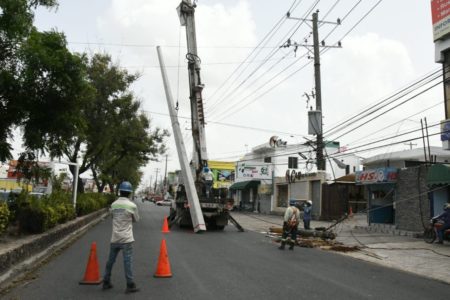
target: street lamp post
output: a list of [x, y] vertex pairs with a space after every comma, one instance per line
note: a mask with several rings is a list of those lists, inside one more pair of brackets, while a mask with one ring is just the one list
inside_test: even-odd
[[79, 166], [77, 163], [69, 162], [60, 162], [60, 161], [57, 163], [62, 164], [75, 166], [75, 171], [73, 191], [73, 198], [72, 196], [73, 204], [74, 208], [76, 208], [77, 192], [78, 184]]

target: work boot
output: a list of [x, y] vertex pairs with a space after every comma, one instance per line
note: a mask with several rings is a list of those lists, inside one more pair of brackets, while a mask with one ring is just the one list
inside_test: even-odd
[[130, 283], [132, 284], [127, 284], [127, 287], [125, 292], [128, 293], [134, 293], [139, 291], [139, 288], [136, 287], [135, 283]]
[[113, 286], [110, 282], [111, 281], [103, 281], [102, 289], [105, 290], [111, 289]]
[[278, 249], [283, 250], [285, 249], [285, 243], [282, 242], [280, 246], [279, 245]]

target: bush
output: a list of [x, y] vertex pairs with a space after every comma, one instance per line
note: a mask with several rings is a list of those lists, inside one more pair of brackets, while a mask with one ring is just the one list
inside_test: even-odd
[[108, 204], [108, 200], [103, 194], [97, 193], [85, 193], [78, 196], [76, 208], [77, 208], [77, 215], [80, 216], [85, 215], [98, 210], [107, 206]]
[[26, 233], [42, 233], [53, 227], [59, 223], [64, 223], [76, 217], [75, 210], [70, 200], [70, 195], [62, 192], [57, 192], [47, 196], [39, 198], [27, 196], [25, 201], [20, 202], [19, 209], [19, 215], [20, 231]]
[[9, 223], [14, 223], [18, 220], [21, 208], [22, 207], [27, 205], [28, 201], [26, 191], [25, 193], [24, 191], [19, 194], [13, 193], [11, 192], [8, 197], [7, 204], [8, 202], [8, 208], [10, 212]]
[[108, 205], [108, 198], [101, 194], [93, 193], [79, 194], [77, 201], [77, 207], [76, 212], [73, 206], [70, 195], [61, 191], [57, 191], [48, 196], [39, 199], [35, 197], [25, 197], [25, 200], [21, 200], [16, 205], [18, 208], [18, 217], [20, 224], [20, 228], [21, 232], [30, 233], [41, 233], [53, 227], [57, 224], [61, 224], [73, 219], [78, 215], [79, 216], [85, 215], [98, 210]]
[[71, 200], [70, 195], [64, 192], [58, 191], [53, 193], [46, 199], [46, 203], [51, 207], [55, 209], [57, 214], [58, 218], [57, 222], [61, 224], [73, 219], [77, 216]]
[[0, 203], [0, 235], [4, 233], [6, 230], [8, 226], [9, 222], [10, 212], [6, 203]]

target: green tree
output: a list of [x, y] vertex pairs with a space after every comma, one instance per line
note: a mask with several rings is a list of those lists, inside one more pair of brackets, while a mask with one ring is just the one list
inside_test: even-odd
[[20, 92], [23, 87], [18, 79], [23, 71], [19, 53], [24, 42], [26, 42], [30, 34], [34, 30], [33, 23], [34, 15], [33, 11], [37, 6], [52, 7], [56, 7], [58, 1], [54, 0], [0, 0], [0, 105], [0, 161], [4, 161], [8, 159], [12, 158], [11, 153], [12, 148], [7, 139], [11, 137], [11, 132], [12, 126], [17, 125], [23, 120], [26, 105], [24, 105], [24, 97]]
[[[96, 54], [88, 61], [87, 72], [87, 79], [94, 92], [94, 96], [88, 100], [82, 110], [84, 121], [86, 125], [80, 133], [66, 145], [64, 152], [69, 161], [76, 162], [80, 156], [81, 162], [79, 171], [80, 175], [90, 169], [93, 173], [98, 189], [102, 191], [105, 184], [116, 184], [120, 177], [126, 176], [118, 173], [118, 164], [124, 161], [128, 161], [129, 170], [134, 170], [132, 174], [137, 174], [139, 167], [147, 162], [158, 154], [165, 151], [164, 138], [168, 135], [167, 131], [158, 129], [150, 131], [150, 122], [146, 116], [139, 113], [140, 104], [129, 89], [131, 84], [138, 79], [138, 74], [130, 74], [116, 64], [112, 63], [110, 55]], [[74, 166], [69, 169], [74, 174]], [[80, 185], [79, 192], [83, 191], [83, 187]], [[126, 173], [127, 177], [132, 175]]]

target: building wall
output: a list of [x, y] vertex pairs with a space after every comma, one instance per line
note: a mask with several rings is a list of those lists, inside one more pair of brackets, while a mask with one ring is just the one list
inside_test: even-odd
[[426, 184], [427, 168], [423, 166], [400, 170], [397, 185], [397, 192], [395, 202], [395, 224], [397, 229], [413, 231], [423, 231], [423, 225], [428, 223], [430, 214], [429, 201], [427, 193], [428, 189]]
[[270, 194], [262, 194], [260, 195], [259, 196], [259, 211], [260, 213], [269, 214], [271, 213], [271, 200], [272, 198]]

